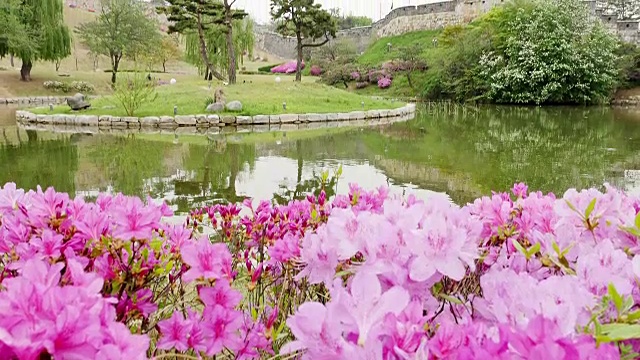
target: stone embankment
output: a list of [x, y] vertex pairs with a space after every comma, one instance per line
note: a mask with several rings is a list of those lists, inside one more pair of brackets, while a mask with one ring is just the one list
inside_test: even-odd
[[[0, 105], [30, 105], [39, 106], [52, 104], [54, 105], [65, 104], [67, 97], [70, 97], [71, 95], [67, 96], [40, 96], [9, 98], [0, 98]], [[90, 96], [86, 98], [95, 98]]]
[[16, 118], [19, 124], [29, 124], [64, 125], [95, 127], [104, 127], [124, 129], [131, 128], [164, 128], [173, 129], [183, 127], [204, 128], [230, 126], [275, 125], [341, 122], [361, 121], [392, 118], [413, 119], [416, 109], [415, 104], [409, 104], [401, 108], [386, 110], [357, 111], [346, 113], [312, 114], [291, 114], [246, 116], [202, 114], [198, 115], [157, 116], [141, 117], [124, 117], [105, 115], [38, 114], [23, 110], [16, 111]]
[[269, 132], [307, 130], [323, 129], [345, 127], [362, 127], [386, 125], [399, 122], [410, 120], [414, 117], [414, 114], [403, 115], [403, 116], [357, 120], [298, 123], [279, 123], [244, 125], [218, 126], [205, 127], [199, 126], [163, 127], [151, 127], [147, 126], [131, 127], [123, 127], [64, 125], [57, 125], [45, 123], [20, 123], [19, 127], [25, 130], [30, 130], [74, 134], [101, 134], [116, 135], [139, 134], [191, 135], [211, 135], [256, 132]]

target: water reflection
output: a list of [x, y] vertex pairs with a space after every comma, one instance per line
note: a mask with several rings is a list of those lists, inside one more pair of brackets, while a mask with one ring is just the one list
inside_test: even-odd
[[208, 140], [203, 135], [183, 136], [175, 144], [173, 136], [151, 135], [90, 135], [24, 131], [0, 115], [0, 183], [14, 180], [20, 187], [33, 188], [38, 184], [91, 197], [102, 191], [117, 192], [166, 200], [180, 212], [188, 211], [191, 207], [226, 201], [241, 201], [247, 197], [285, 201], [319, 189], [322, 171], [334, 173], [342, 166], [342, 175], [339, 180], [325, 185], [331, 191], [346, 192], [351, 181], [368, 188], [389, 184], [395, 192], [411, 191], [424, 199], [434, 192], [447, 192], [455, 202], [464, 203], [493, 189], [505, 189], [517, 181], [526, 181], [532, 188], [560, 193], [570, 187], [598, 186], [607, 181], [632, 191], [640, 186], [640, 114], [629, 110], [558, 108], [499, 108], [442, 110], [442, 108], [424, 109], [417, 120], [380, 127], [320, 131], [311, 136], [302, 136], [298, 133], [280, 134], [222, 134]]

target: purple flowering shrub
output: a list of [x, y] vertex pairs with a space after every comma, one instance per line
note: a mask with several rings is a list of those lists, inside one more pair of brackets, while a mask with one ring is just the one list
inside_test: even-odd
[[360, 72], [356, 71], [352, 71], [350, 75], [351, 80], [355, 81], [359, 81], [361, 79], [361, 75]]
[[[271, 69], [272, 74], [273, 73], [278, 73], [289, 74], [296, 73], [297, 69], [297, 60], [293, 60], [275, 67]], [[301, 65], [301, 69], [305, 69], [305, 65], [304, 60]]]
[[310, 70], [310, 74], [313, 76], [321, 76], [323, 72], [323, 70], [317, 65], [313, 65]]
[[378, 81], [378, 87], [381, 89], [385, 89], [390, 87], [392, 83], [392, 81], [391, 79], [387, 77], [384, 77], [379, 80]]
[[[94, 204], [50, 189], [25, 192], [8, 183], [0, 191], [0, 359], [97, 359], [198, 358], [271, 359], [280, 354], [283, 358], [330, 359], [608, 359], [633, 358], [639, 346], [640, 198], [615, 189], [567, 191], [561, 199], [552, 194], [532, 193], [520, 183], [509, 193], [494, 193], [462, 208], [437, 195], [426, 201], [390, 195], [385, 187], [369, 192], [353, 184], [349, 193], [327, 200], [325, 193], [279, 206], [268, 202], [219, 205], [193, 210], [184, 225], [168, 225], [164, 219], [173, 215], [167, 206], [120, 195], [100, 195]], [[214, 235], [202, 235], [202, 227], [215, 230]]]

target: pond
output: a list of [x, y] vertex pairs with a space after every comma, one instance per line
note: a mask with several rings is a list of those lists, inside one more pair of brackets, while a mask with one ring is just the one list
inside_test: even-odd
[[53, 186], [58, 190], [91, 197], [102, 191], [117, 192], [166, 200], [179, 212], [183, 213], [195, 206], [224, 201], [239, 201], [247, 197], [262, 199], [295, 197], [317, 188], [323, 170], [333, 176], [342, 166], [342, 173], [332, 191], [346, 192], [351, 181], [368, 188], [389, 184], [394, 192], [409, 191], [424, 199], [434, 192], [445, 192], [456, 203], [463, 204], [494, 189], [507, 190], [514, 182], [525, 181], [532, 189], [561, 193], [570, 187], [582, 188], [601, 185], [607, 182], [630, 191], [640, 191], [640, 111], [603, 108], [525, 108], [504, 107], [478, 108], [435, 106], [421, 108], [416, 120], [385, 126], [303, 132], [219, 135], [213, 138], [202, 136], [170, 136], [131, 134], [119, 136], [109, 135], [65, 134], [22, 130], [16, 125], [10, 108], [0, 108], [0, 183], [16, 182], [19, 187], [29, 188]]

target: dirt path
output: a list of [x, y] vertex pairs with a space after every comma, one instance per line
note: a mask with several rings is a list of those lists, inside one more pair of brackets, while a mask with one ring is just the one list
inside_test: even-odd
[[8, 98], [13, 96], [5, 87], [1, 86], [0, 87], [0, 97], [4, 98]]

